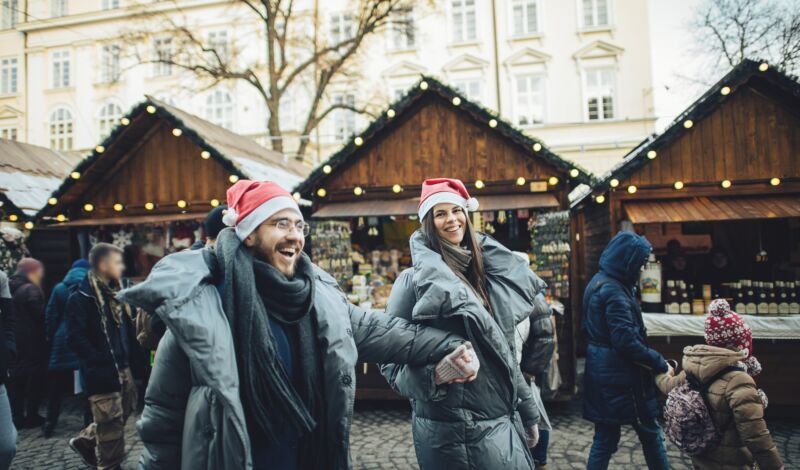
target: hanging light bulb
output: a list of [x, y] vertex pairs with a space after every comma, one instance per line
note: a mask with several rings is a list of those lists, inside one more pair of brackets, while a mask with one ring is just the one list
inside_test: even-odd
[[602, 195], [598, 195], [595, 199], [596, 203], [601, 204], [605, 202], [605, 196], [601, 194]]
[[362, 137], [359, 136], [354, 138], [354, 143], [356, 146], [360, 146], [363, 145], [364, 141]]
[[402, 192], [403, 189], [401, 185], [397, 184], [394, 184], [392, 188], [392, 190], [394, 193], [398, 193]]
[[56, 220], [59, 222], [63, 222], [67, 219], [66, 218], [63, 214], [59, 214], [56, 216]]
[[534, 143], [532, 147], [535, 152], [539, 152], [542, 148], [542, 146], [541, 144], [537, 142], [538, 143]]
[[673, 186], [674, 186], [674, 189], [679, 190], [683, 189], [684, 187], [684, 183], [681, 181], [676, 181]]
[[693, 125], [693, 121], [690, 119], [686, 119], [683, 124], [686, 129], [688, 129], [692, 127]]
[[178, 200], [176, 204], [178, 207], [182, 209], [187, 207], [188, 203], [184, 200], [180, 199], [182, 200]]
[[9, 215], [9, 221], [14, 222], [16, 222], [18, 220], [18, 216], [16, 214], [13, 214]]
[[428, 83], [425, 81], [420, 82], [420, 85], [419, 85], [422, 90], [427, 90], [428, 86]]
[[517, 178], [516, 183], [519, 186], [524, 186], [526, 181], [527, 180], [523, 177], [521, 176]]
[[26, 221], [24, 225], [24, 228], [28, 230], [32, 230], [34, 227], [34, 223], [31, 221]]
[[354, 189], [354, 193], [356, 196], [360, 196], [363, 194], [363, 190], [360, 186], [356, 186]]
[[209, 152], [205, 150], [203, 151], [202, 151], [200, 155], [202, 159], [206, 160], [210, 158], [211, 156], [210, 152]]
[[457, 96], [452, 99], [452, 104], [456, 106], [459, 106], [461, 103], [461, 101], [460, 97]]
[[122, 117], [124, 118], [121, 118], [120, 123], [124, 126], [128, 126], [126, 125], [130, 124], [130, 120], [126, 117]]
[[387, 115], [390, 119], [391, 118], [395, 117], [396, 113], [394, 109], [390, 109], [387, 111]]
[[332, 168], [331, 166], [326, 164], [327, 165], [324, 165], [322, 169], [323, 173], [328, 174], [330, 174], [332, 170]]
[[731, 93], [731, 88], [728, 86], [723, 86], [720, 91], [721, 95], [726, 96]]
[[239, 177], [236, 175], [230, 175], [229, 178], [230, 183], [235, 183], [239, 181]]
[[146, 109], [147, 112], [151, 114], [153, 114], [157, 111], [156, 110], [155, 106], [151, 105], [148, 105]]
[[651, 160], [656, 158], [657, 154], [658, 153], [654, 150], [649, 150], [647, 153], [647, 158]]
[[497, 124], [498, 126], [498, 121], [495, 119], [491, 119], [489, 122], [489, 126], [492, 128], [496, 128]]
[[627, 189], [627, 191], [631, 194], [632, 194], [636, 193], [638, 188], [634, 185], [630, 185]]
[[781, 181], [780, 178], [775, 177], [770, 180], [770, 184], [773, 186], [777, 186], [780, 185]]
[[74, 171], [70, 173], [70, 177], [73, 179], [79, 179], [81, 175], [80, 172], [76, 171]]
[[475, 181], [475, 188], [478, 189], [483, 189], [485, 186], [484, 182], [481, 180], [479, 179]]
[[213, 199], [210, 201], [210, 205], [213, 207], [217, 207], [220, 205], [220, 201], [217, 199]]
[[103, 153], [105, 149], [105, 147], [101, 145], [99, 145], [95, 147], [95, 152], [99, 154]]
[[323, 198], [327, 195], [327, 191], [323, 188], [319, 188], [316, 193], [318, 197]]
[[553, 176], [548, 179], [548, 181], [549, 185], [554, 186], [558, 184], [559, 180], [557, 177]]
[[113, 210], [117, 212], [119, 212], [123, 211], [124, 207], [123, 204], [119, 203], [115, 203], [113, 206]]
[[726, 179], [721, 182], [721, 187], [725, 189], [727, 189], [731, 187], [732, 183], [731, 181]]
[[153, 210], [155, 208], [155, 204], [152, 202], [146, 202], [144, 206], [145, 209], [149, 211]]
[[301, 197], [301, 194], [298, 192], [294, 192], [292, 195], [293, 199], [296, 201], [300, 201]]
[[84, 211], [88, 212], [92, 212], [94, 209], [94, 208], [93, 204], [89, 203], [85, 203], [83, 207]]
[[578, 169], [574, 168], [570, 170], [570, 175], [573, 179], [574, 178], [578, 177], [580, 173]]
[[176, 137], [178, 137], [182, 135], [183, 130], [179, 128], [175, 128], [172, 130], [172, 134]]
[[47, 201], [49, 205], [53, 205], [57, 204], [57, 198], [53, 197], [49, 198], [48, 201]]
[[759, 71], [764, 72], [768, 70], [769, 66], [767, 62], [762, 62], [759, 66]]
[[609, 183], [612, 188], [615, 188], [619, 186], [619, 180], [615, 178], [609, 181], [611, 182]]

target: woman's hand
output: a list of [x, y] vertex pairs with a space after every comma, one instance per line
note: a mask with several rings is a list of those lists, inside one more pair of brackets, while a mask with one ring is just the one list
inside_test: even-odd
[[437, 385], [455, 383], [463, 383], [473, 381], [477, 376], [480, 365], [479, 361], [469, 342], [466, 342], [442, 359], [436, 367], [434, 380]]

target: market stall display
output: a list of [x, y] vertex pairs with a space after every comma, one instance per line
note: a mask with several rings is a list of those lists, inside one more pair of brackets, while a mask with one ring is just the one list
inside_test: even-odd
[[20, 259], [31, 255], [27, 247], [25, 234], [21, 231], [17, 229], [9, 227], [0, 228], [0, 269], [8, 274], [13, 274]]
[[537, 214], [531, 218], [529, 223], [531, 227], [531, 245], [532, 251], [530, 255], [535, 271], [548, 285], [549, 297], [556, 299], [567, 299], [569, 295], [570, 251], [570, 223], [569, 210]]

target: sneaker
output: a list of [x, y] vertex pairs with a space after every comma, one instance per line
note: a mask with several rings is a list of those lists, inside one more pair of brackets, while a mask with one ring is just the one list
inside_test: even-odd
[[95, 447], [92, 442], [85, 438], [77, 437], [69, 440], [69, 447], [78, 454], [86, 465], [92, 468], [97, 468], [97, 458], [95, 452]]

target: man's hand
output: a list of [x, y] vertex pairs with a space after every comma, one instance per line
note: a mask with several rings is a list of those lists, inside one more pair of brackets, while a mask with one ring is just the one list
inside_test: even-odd
[[526, 444], [528, 448], [532, 448], [536, 446], [539, 440], [539, 432], [538, 425], [535, 424], [526, 430]]
[[472, 381], [476, 378], [480, 365], [479, 361], [469, 342], [465, 342], [440, 361], [435, 370], [435, 384], [440, 385], [446, 383], [463, 383]]

